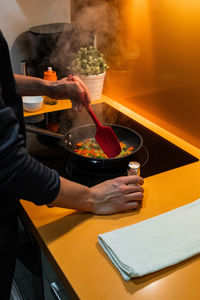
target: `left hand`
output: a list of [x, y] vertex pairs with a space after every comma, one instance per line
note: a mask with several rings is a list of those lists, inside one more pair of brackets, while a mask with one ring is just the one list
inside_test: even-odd
[[144, 182], [143, 178], [139, 176], [131, 175], [133, 176], [124, 176], [105, 181], [90, 188], [91, 194], [92, 195], [90, 203], [92, 203], [92, 208], [89, 210], [95, 214], [104, 215], [117, 213], [139, 208], [139, 203], [143, 200], [144, 194], [144, 190], [142, 186], [141, 186]]

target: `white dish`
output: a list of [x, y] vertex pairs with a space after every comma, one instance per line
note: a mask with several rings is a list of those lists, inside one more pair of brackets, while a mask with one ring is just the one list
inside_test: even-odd
[[41, 96], [24, 96], [23, 98], [22, 96], [23, 103], [23, 107], [25, 111], [29, 112], [33, 112], [37, 111], [41, 109], [43, 104], [43, 97]]

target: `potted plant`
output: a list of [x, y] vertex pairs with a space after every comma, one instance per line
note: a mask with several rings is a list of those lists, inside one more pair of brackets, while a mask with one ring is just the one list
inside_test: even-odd
[[70, 68], [71, 72], [74, 74], [79, 76], [87, 86], [91, 96], [91, 100], [98, 100], [101, 98], [106, 71], [108, 67], [103, 55], [98, 49], [93, 46], [88, 46], [90, 47], [81, 47], [76, 54], [76, 56], [72, 62]]

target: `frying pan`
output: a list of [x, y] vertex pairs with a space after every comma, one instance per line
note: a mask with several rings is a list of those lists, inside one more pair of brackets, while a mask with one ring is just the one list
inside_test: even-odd
[[48, 143], [50, 142], [54, 145], [58, 145], [64, 147], [65, 161], [63, 161], [65, 168], [65, 172], [68, 179], [72, 180], [85, 185], [92, 186], [101, 182], [105, 180], [114, 178], [119, 176], [123, 176], [127, 174], [128, 163], [133, 160], [137, 160], [137, 152], [143, 147], [143, 140], [140, 134], [133, 130], [129, 128], [119, 125], [109, 124], [112, 128], [119, 140], [127, 145], [127, 147], [132, 147], [134, 148], [131, 154], [121, 157], [110, 158], [106, 159], [98, 158], [85, 157], [78, 154], [73, 151], [76, 147], [76, 144], [85, 140], [86, 139], [94, 137], [96, 132], [96, 126], [93, 124], [79, 127], [69, 130], [65, 136], [58, 133], [54, 133], [44, 129], [27, 125], [26, 126], [26, 131], [37, 133], [41, 138], [46, 136]]

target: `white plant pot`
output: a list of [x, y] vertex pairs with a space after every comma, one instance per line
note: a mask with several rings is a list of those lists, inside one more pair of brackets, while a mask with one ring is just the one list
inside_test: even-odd
[[78, 74], [78, 75], [81, 79], [86, 85], [89, 91], [91, 96], [91, 100], [93, 101], [98, 100], [101, 98], [103, 89], [104, 81], [106, 73], [105, 71], [104, 73], [97, 75], [84, 75]]

